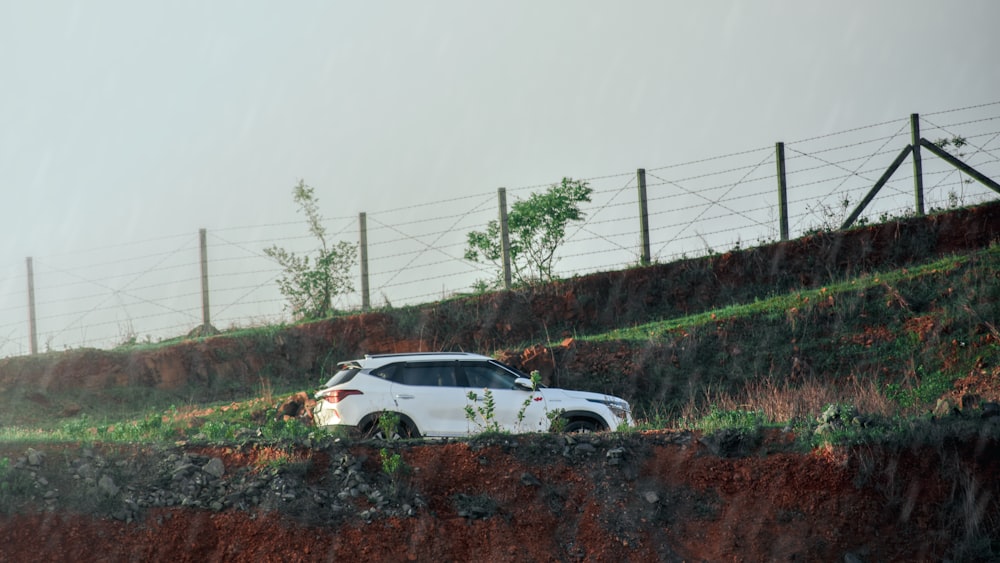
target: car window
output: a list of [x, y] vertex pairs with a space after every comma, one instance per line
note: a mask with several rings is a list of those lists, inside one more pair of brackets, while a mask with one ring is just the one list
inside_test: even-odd
[[393, 380], [406, 385], [452, 387], [457, 386], [455, 374], [455, 367], [453, 363], [446, 364], [442, 363], [411, 363], [405, 365], [394, 374]]
[[330, 387], [351, 381], [360, 370], [359, 366], [353, 365], [349, 365], [342, 366], [342, 369], [332, 376], [322, 387]]
[[510, 389], [514, 388], [515, 375], [498, 365], [487, 363], [463, 362], [463, 369], [468, 382], [468, 387], [479, 388], [504, 389]]
[[395, 377], [399, 364], [390, 364], [372, 369], [369, 373], [374, 376], [387, 380], [393, 381]]

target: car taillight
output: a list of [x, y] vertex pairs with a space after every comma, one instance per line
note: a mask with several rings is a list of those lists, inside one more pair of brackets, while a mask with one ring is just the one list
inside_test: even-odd
[[363, 394], [361, 390], [338, 389], [336, 390], [331, 390], [321, 398], [327, 402], [333, 404], [337, 403], [347, 397], [353, 395], [359, 395]]

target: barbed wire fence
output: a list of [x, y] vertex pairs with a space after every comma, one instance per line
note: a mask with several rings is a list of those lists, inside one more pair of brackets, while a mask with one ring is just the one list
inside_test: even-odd
[[[108, 348], [127, 343], [157, 342], [186, 335], [204, 322], [199, 232], [122, 243], [72, 254], [30, 258], [30, 272], [22, 265], [0, 265], [0, 357], [31, 353], [30, 297], [34, 297], [39, 352], [85, 347]], [[644, 169], [651, 261], [660, 263], [779, 241], [778, 155], [774, 144], [729, 154]], [[365, 213], [370, 304], [373, 309], [430, 302], [473, 291], [478, 281], [496, 279], [493, 266], [464, 259], [468, 231], [480, 230], [499, 215], [496, 191], [447, 200]], [[911, 143], [911, 118], [906, 117], [783, 144], [789, 239], [812, 231], [837, 229], [905, 147]], [[206, 231], [211, 324], [226, 330], [284, 323], [292, 321], [276, 282], [284, 272], [263, 250], [273, 244], [297, 253], [314, 253], [316, 241], [300, 221], [235, 227]], [[582, 207], [586, 219], [569, 227], [554, 272], [561, 278], [640, 265], [642, 250], [636, 170], [584, 179], [593, 189], [591, 201]], [[933, 141], [949, 140], [948, 151], [989, 178], [1000, 178], [1000, 101], [920, 115], [921, 137]], [[927, 213], [997, 199], [998, 193], [924, 149], [922, 161], [923, 199]], [[915, 213], [914, 167], [901, 166], [862, 213], [860, 221], [876, 222]], [[358, 241], [361, 215], [326, 218], [327, 240]], [[357, 282], [354, 292], [339, 296], [333, 306], [342, 311], [360, 311], [363, 299]], [[514, 199], [522, 199], [560, 180], [506, 190]], [[361, 279], [358, 265], [352, 279]]]

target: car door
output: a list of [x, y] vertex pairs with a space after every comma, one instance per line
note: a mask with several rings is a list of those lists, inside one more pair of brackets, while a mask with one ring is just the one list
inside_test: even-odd
[[456, 373], [457, 362], [426, 361], [428, 362], [407, 362], [397, 368], [393, 374], [393, 382], [390, 392], [399, 412], [409, 417], [417, 426], [419, 432], [426, 436], [458, 436], [467, 434], [467, 422], [465, 408], [467, 401], [465, 388], [458, 385]]
[[[543, 431], [547, 430], [549, 425], [544, 398], [541, 393], [517, 386], [514, 382], [518, 375], [496, 362], [476, 361], [461, 361], [461, 366], [466, 386], [466, 397], [470, 393], [476, 396], [472, 404], [477, 418], [469, 431], [474, 432], [489, 429], [491, 422], [495, 421], [501, 430], [516, 433]], [[494, 404], [492, 416], [493, 420], [487, 420], [485, 399], [487, 389], [492, 397]]]

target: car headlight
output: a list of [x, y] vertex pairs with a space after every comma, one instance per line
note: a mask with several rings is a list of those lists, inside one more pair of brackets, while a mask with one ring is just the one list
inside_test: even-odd
[[594, 399], [588, 399], [588, 401], [604, 404], [606, 406], [611, 410], [614, 415], [621, 419], [627, 419], [630, 412], [630, 408], [628, 403], [622, 400], [606, 399], [602, 400]]

